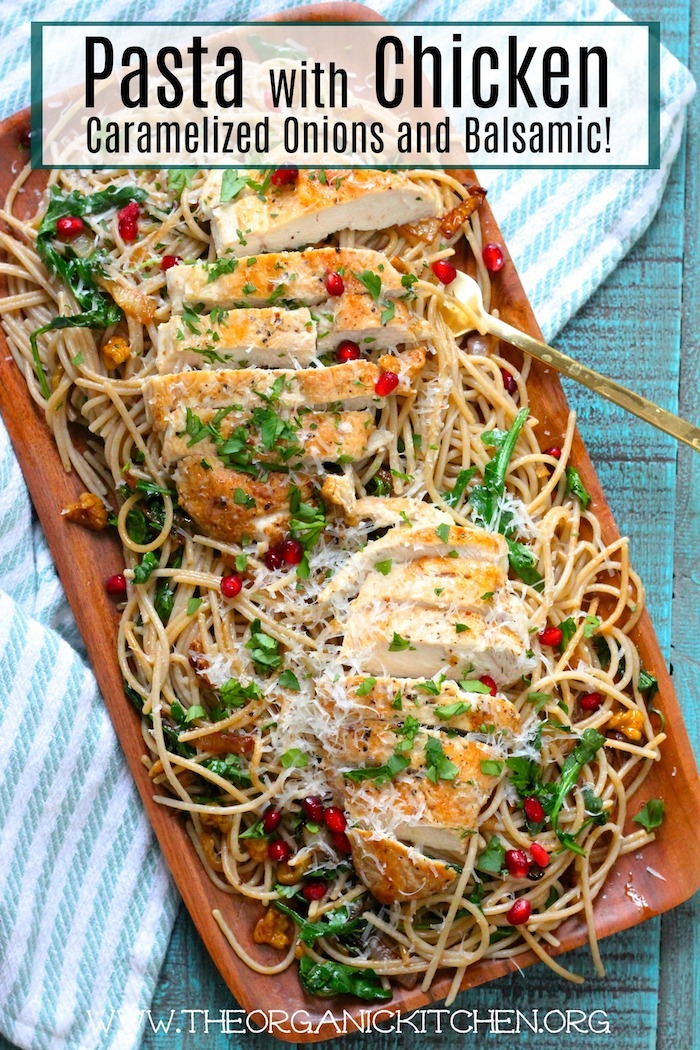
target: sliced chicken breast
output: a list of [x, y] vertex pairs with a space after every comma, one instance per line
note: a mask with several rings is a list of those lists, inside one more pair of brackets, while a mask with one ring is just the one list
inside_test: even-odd
[[170, 425], [178, 432], [184, 432], [186, 427], [186, 410], [188, 406], [200, 416], [207, 412], [244, 411], [270, 404], [275, 410], [306, 411], [326, 405], [342, 404], [344, 408], [364, 408], [382, 402], [373, 389], [379, 372], [376, 365], [365, 359], [331, 367], [294, 371], [273, 369], [205, 370], [152, 377], [145, 385], [144, 394], [154, 428], [160, 432]]
[[202, 315], [198, 322], [191, 319], [186, 323], [182, 315], [176, 315], [158, 328], [157, 368], [160, 374], [176, 373], [186, 368], [205, 369], [263, 367], [307, 367], [317, 356], [316, 324], [307, 308], [288, 310], [276, 308], [217, 311], [211, 315]]
[[[379, 539], [370, 542], [360, 551], [354, 554], [323, 590], [319, 600], [327, 601], [334, 597], [343, 598], [357, 592], [368, 573], [373, 570], [377, 562], [391, 561], [393, 565], [400, 565], [417, 558], [428, 557], [454, 561], [463, 560], [492, 563], [505, 574], [508, 563], [508, 550], [506, 542], [502, 536], [475, 527], [455, 525], [447, 515], [435, 526], [423, 526], [422, 521], [414, 526], [408, 514], [408, 521], [392, 529]], [[419, 515], [432, 512], [422, 510], [422, 504], [417, 504]]]
[[411, 679], [395, 677], [379, 677], [375, 679], [361, 675], [351, 675], [334, 680], [322, 677], [317, 684], [317, 696], [321, 704], [343, 733], [361, 735], [369, 722], [384, 722], [396, 727], [408, 714], [424, 726], [469, 732], [482, 732], [485, 725], [501, 732], [517, 734], [520, 729], [520, 716], [512, 703], [503, 697], [462, 690], [455, 681], [447, 679]]
[[378, 901], [383, 904], [413, 900], [419, 900], [444, 891], [456, 878], [457, 870], [443, 861], [427, 857], [414, 847], [408, 846], [387, 835], [356, 827], [348, 829], [347, 835], [351, 845], [353, 865], [359, 877]]
[[408, 497], [367, 497], [357, 498], [352, 478], [342, 475], [328, 475], [324, 482], [322, 491], [323, 499], [341, 509], [342, 515], [353, 525], [363, 519], [374, 522], [378, 528], [404, 525], [408, 517], [413, 526], [434, 527], [449, 521], [443, 510], [431, 504]]
[[223, 466], [217, 460], [211, 465], [203, 456], [190, 454], [179, 462], [173, 476], [177, 487], [179, 501], [204, 534], [227, 543], [240, 543], [245, 535], [253, 541], [268, 540], [272, 545], [284, 538], [288, 531], [290, 490], [292, 485], [300, 489], [304, 500], [310, 500], [312, 492], [309, 479], [296, 472], [293, 482], [287, 474], [271, 472], [262, 481]]
[[427, 322], [416, 316], [403, 302], [393, 302], [388, 309], [385, 303], [376, 301], [367, 295], [345, 294], [320, 306], [316, 312], [318, 316], [318, 339], [319, 353], [335, 349], [343, 340], [355, 341], [368, 352], [376, 348], [393, 349], [404, 344], [411, 345], [421, 341], [430, 342], [432, 331]]
[[410, 223], [435, 216], [439, 209], [438, 201], [426, 188], [414, 182], [402, 172], [329, 169], [317, 171], [299, 171], [294, 186], [270, 187], [262, 194], [243, 192], [230, 203], [216, 204], [215, 181], [222, 173], [212, 174], [207, 190], [213, 235], [218, 255], [227, 252], [237, 256], [288, 249], [316, 243], [341, 230], [381, 230], [403, 222]]
[[392, 603], [399, 598], [420, 606], [442, 611], [445, 619], [454, 622], [461, 613], [479, 613], [486, 618], [507, 619], [511, 614], [512, 601], [504, 604], [504, 596], [496, 593], [506, 585], [507, 576], [500, 565], [462, 559], [429, 558], [425, 557], [395, 566], [380, 562], [382, 572], [374, 571], [367, 575], [352, 606], [353, 612], [358, 612], [362, 606], [376, 608], [376, 602]]
[[528, 641], [506, 624], [488, 623], [478, 614], [463, 613], [461, 621], [467, 629], [460, 634], [455, 627], [455, 622], [434, 609], [397, 602], [391, 605], [383, 603], [376, 609], [364, 606], [353, 612], [346, 624], [340, 660], [354, 669], [361, 665], [368, 673], [416, 678], [434, 676], [444, 671], [450, 679], [477, 678], [487, 675], [503, 686], [513, 683], [533, 666], [533, 661], [525, 656]]
[[284, 304], [315, 306], [327, 300], [326, 277], [329, 272], [341, 273], [347, 294], [371, 295], [369, 286], [377, 276], [382, 284], [377, 298], [396, 299], [406, 294], [406, 288], [401, 282], [401, 275], [382, 253], [371, 249], [325, 247], [301, 252], [287, 252], [248, 256], [240, 259], [229, 256], [211, 263], [180, 264], [170, 268], [165, 275], [173, 313], [182, 313], [185, 306], [198, 306], [207, 311], [217, 308], [228, 309], [236, 307], [264, 307]]
[[[382, 723], [369, 723], [364, 734], [348, 734], [342, 741], [334, 758], [345, 777], [345, 809], [353, 824], [394, 834], [399, 839], [433, 850], [461, 854], [466, 850], [465, 834], [476, 829], [480, 812], [499, 780], [499, 776], [484, 772], [481, 764], [498, 759], [500, 754], [495, 748], [476, 740], [458, 736], [451, 737], [440, 731], [420, 731], [415, 735], [411, 750], [402, 754], [410, 760], [410, 765], [387, 783], [378, 782], [370, 777], [360, 780], [347, 776], [358, 771], [382, 766], [389, 760], [401, 738]], [[451, 765], [437, 768], [431, 762], [432, 752], [425, 749], [439, 745], [443, 761]]]

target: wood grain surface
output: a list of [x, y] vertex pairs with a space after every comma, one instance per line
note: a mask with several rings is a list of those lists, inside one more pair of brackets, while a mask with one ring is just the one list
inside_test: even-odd
[[[557, 341], [563, 349], [641, 390], [646, 396], [695, 419], [700, 378], [696, 327], [700, 312], [697, 215], [699, 150], [695, 127], [691, 124], [687, 151], [676, 164], [662, 209], [650, 232]], [[697, 616], [700, 575], [698, 560], [700, 461], [694, 454], [579, 388], [566, 390], [579, 413], [580, 425], [622, 531], [632, 536], [633, 561], [646, 582], [649, 605], [666, 658], [670, 655], [690, 738], [698, 745], [697, 676], [699, 660]], [[628, 1050], [699, 1046], [692, 1006], [700, 1001], [694, 964], [698, 943], [698, 897], [676, 910], [605, 942], [602, 953], [610, 972], [608, 979], [572, 989], [541, 967], [462, 994], [456, 1007], [485, 1010], [506, 1005], [522, 1008], [606, 1010], [616, 1031], [613, 1043]], [[236, 1007], [187, 919], [181, 915], [164, 968], [153, 1012], [167, 1018], [171, 1009], [205, 1007], [212, 1015]], [[225, 1037], [214, 1030], [204, 1038], [187, 1034], [183, 1025], [181, 1033], [145, 1034], [143, 1047], [205, 1047], [212, 1050], [225, 1046], [269, 1047], [272, 1041], [266, 1036]], [[687, 2], [677, 0], [664, 8], [662, 41], [687, 62], [691, 22], [697, 17]], [[110, 562], [102, 540], [90, 537], [98, 547], [86, 550], [84, 572], [110, 570], [119, 560]], [[685, 857], [678, 858], [678, 881], [671, 880], [674, 894], [683, 895], [681, 879], [685, 869], [700, 869], [700, 856], [690, 837]], [[592, 972], [584, 949], [566, 962], [589, 976]], [[687, 835], [694, 835], [694, 812], [689, 799], [679, 799], [678, 810], [687, 812]], [[372, 1046], [392, 1048], [403, 1040], [401, 1036], [373, 1036]], [[558, 1038], [538, 1038], [537, 1047], [583, 1045], [583, 1038], [569, 1044]], [[120, 697], [124, 733], [131, 733], [136, 723]], [[641, 10], [645, 5], [635, 4], [634, 17], [658, 17], [658, 9]], [[644, 862], [662, 870], [664, 862], [645, 852]], [[172, 821], [167, 821], [169, 842], [178, 834]], [[36, 448], [34, 461], [41, 464], [45, 449]], [[460, 1038], [454, 1035], [440, 1038], [448, 1046]], [[41, 515], [41, 494], [32, 493]], [[697, 64], [697, 42], [691, 59]], [[671, 602], [675, 566], [675, 592]]]

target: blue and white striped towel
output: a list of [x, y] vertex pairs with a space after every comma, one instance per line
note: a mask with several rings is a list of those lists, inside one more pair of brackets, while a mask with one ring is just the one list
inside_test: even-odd
[[[147, 824], [89, 668], [4, 428], [0, 428], [0, 923], [0, 1031], [21, 1047], [51, 1050], [90, 1048], [128, 1050], [139, 1043], [138, 1011], [149, 1006], [176, 912], [177, 897]], [[661, 169], [657, 171], [507, 171], [486, 173], [490, 199], [546, 336], [551, 338], [602, 281], [645, 229], [657, 209], [681, 137], [686, 109], [695, 89], [690, 73], [665, 51], [661, 54]], [[130, 21], [173, 18], [172, 0], [59, 0], [0, 6], [3, 39], [14, 41], [0, 61], [0, 117], [28, 104], [29, 67], [28, 20], [104, 19]], [[618, 20], [625, 17], [607, 0], [492, 0], [472, 0], [458, 5], [450, 0], [375, 0], [374, 8], [391, 20]], [[265, 0], [256, 8], [247, 0], [191, 0], [181, 14], [191, 20], [245, 20], [292, 4]], [[111, 1019], [108, 1035], [100, 1029]]]

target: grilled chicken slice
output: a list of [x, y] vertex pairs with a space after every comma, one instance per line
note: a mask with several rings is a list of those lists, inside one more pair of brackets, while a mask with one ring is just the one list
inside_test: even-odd
[[420, 899], [442, 892], [455, 880], [458, 871], [443, 861], [427, 857], [415, 848], [404, 844], [390, 836], [356, 827], [348, 830], [347, 835], [351, 845], [353, 865], [359, 877], [378, 901], [383, 904]]
[[198, 321], [178, 315], [158, 327], [157, 369], [160, 374], [176, 373], [186, 368], [202, 369], [262, 367], [307, 367], [317, 356], [316, 324], [307, 308], [289, 310], [270, 308], [223, 311], [201, 316]]
[[227, 543], [240, 543], [244, 535], [255, 541], [268, 540], [271, 545], [283, 539], [288, 531], [290, 490], [293, 485], [301, 491], [303, 500], [310, 500], [312, 490], [308, 477], [296, 473], [293, 483], [287, 474], [270, 472], [263, 481], [223, 466], [218, 460], [211, 463], [200, 455], [190, 455], [179, 462], [173, 476], [177, 487], [179, 500], [204, 534]]
[[[392, 566], [401, 565], [417, 558], [428, 557], [437, 558], [446, 561], [464, 559], [474, 562], [489, 562], [507, 574], [508, 550], [505, 539], [501, 536], [475, 527], [455, 525], [447, 515], [442, 514], [439, 522], [431, 506], [415, 503], [418, 519], [414, 522], [408, 513], [408, 523], [402, 519], [402, 524], [392, 529], [379, 539], [370, 542], [359, 552], [355, 553], [324, 589], [320, 597], [323, 602], [335, 597], [347, 597], [358, 591], [367, 574], [373, 570], [376, 563], [391, 560]], [[431, 526], [423, 525], [423, 514], [430, 515]]]
[[[397, 838], [432, 850], [460, 854], [465, 851], [465, 833], [476, 829], [480, 811], [499, 780], [499, 776], [483, 772], [482, 763], [501, 757], [498, 750], [477, 740], [459, 736], [450, 737], [438, 730], [420, 730], [415, 734], [411, 750], [401, 753], [411, 764], [387, 783], [378, 782], [370, 777], [355, 780], [358, 770], [369, 770], [385, 765], [403, 739], [393, 728], [382, 722], [369, 722], [362, 734], [344, 734], [331, 757], [345, 775], [345, 809], [352, 823], [395, 834]], [[431, 761], [434, 746], [447, 764], [437, 769]]]
[[231, 257], [208, 263], [180, 264], [169, 269], [165, 275], [173, 313], [182, 313], [185, 306], [202, 305], [203, 309], [273, 306], [281, 301], [301, 306], [314, 306], [327, 301], [326, 279], [328, 272], [342, 271], [345, 293], [369, 296], [368, 279], [379, 277], [381, 282], [380, 299], [395, 299], [407, 293], [401, 282], [401, 275], [381, 252], [369, 249], [324, 247], [300, 252], [283, 252], [238, 259]]
[[414, 525], [435, 527], [448, 521], [444, 511], [432, 504], [407, 497], [367, 497], [357, 498], [352, 478], [344, 475], [328, 475], [323, 483], [322, 494], [324, 500], [338, 507], [349, 523], [355, 524], [361, 520], [368, 520], [374, 522], [378, 528], [404, 525], [407, 517]]
[[379, 302], [366, 295], [344, 294], [336, 299], [332, 299], [318, 308], [318, 341], [319, 353], [335, 349], [345, 339], [357, 342], [367, 353], [375, 348], [394, 349], [400, 345], [431, 341], [431, 330], [428, 323], [411, 312], [404, 302], [393, 302], [388, 309], [385, 303]]
[[223, 410], [246, 411], [269, 404], [277, 410], [302, 411], [340, 403], [347, 409], [358, 409], [382, 403], [373, 390], [379, 373], [378, 367], [370, 361], [358, 360], [331, 367], [305, 370], [222, 369], [218, 371], [205, 370], [153, 377], [146, 383], [145, 396], [154, 428], [161, 431], [169, 424], [177, 431], [185, 431], [185, 410], [188, 405], [201, 416], [208, 411], [215, 412]]
[[[515, 681], [533, 667], [533, 661], [524, 656], [527, 646], [526, 625], [517, 624], [517, 631], [507, 624], [488, 623], [479, 614], [461, 613], [459, 621], [447, 619], [442, 611], [398, 602], [392, 605], [383, 605], [377, 612], [365, 606], [353, 612], [346, 624], [340, 661], [356, 667], [359, 660], [368, 673], [412, 677], [432, 677], [443, 671], [452, 679], [491, 677], [499, 684], [507, 685]], [[459, 633], [454, 622], [460, 622], [467, 629]]]
[[383, 572], [372, 572], [366, 577], [352, 606], [353, 614], [362, 608], [373, 609], [381, 608], [377, 603], [393, 603], [404, 594], [410, 595], [411, 604], [442, 611], [446, 619], [466, 613], [478, 613], [486, 618], [507, 623], [513, 616], [513, 598], [497, 593], [506, 585], [507, 576], [500, 565], [469, 560], [423, 557], [393, 568], [382, 565]]
[[520, 717], [514, 705], [505, 698], [488, 694], [463, 690], [455, 681], [447, 679], [411, 679], [395, 677], [378, 677], [373, 681], [362, 675], [350, 675], [334, 681], [327, 678], [319, 679], [316, 695], [323, 708], [344, 733], [362, 735], [368, 723], [378, 721], [397, 725], [409, 714], [423, 726], [468, 732], [483, 732], [485, 725], [503, 734], [517, 734], [520, 729]]
[[245, 191], [232, 202], [220, 204], [222, 172], [212, 172], [201, 196], [202, 205], [211, 216], [211, 224], [217, 255], [227, 252], [237, 256], [278, 251], [316, 243], [341, 230], [381, 230], [403, 222], [411, 223], [435, 216], [439, 208], [437, 200], [426, 188], [414, 182], [404, 173], [363, 170], [329, 170], [322, 171], [300, 171], [294, 186], [269, 187], [263, 195]]

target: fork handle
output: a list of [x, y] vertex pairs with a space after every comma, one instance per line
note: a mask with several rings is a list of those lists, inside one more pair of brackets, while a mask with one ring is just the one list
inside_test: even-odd
[[490, 333], [522, 350], [575, 381], [583, 385], [666, 433], [700, 452], [700, 428], [666, 410], [631, 390], [575, 360], [558, 350], [524, 333], [493, 316], [484, 314], [479, 318]]

